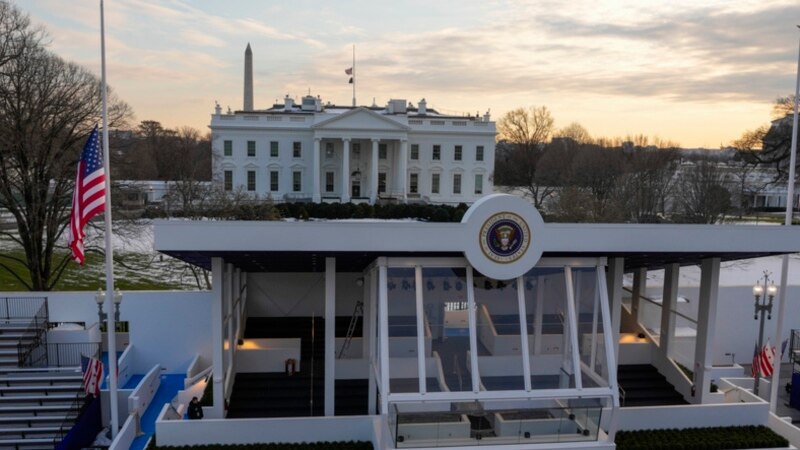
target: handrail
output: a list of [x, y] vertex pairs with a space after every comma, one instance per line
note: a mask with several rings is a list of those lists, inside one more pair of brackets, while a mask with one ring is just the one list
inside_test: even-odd
[[60, 443], [73, 426], [77, 418], [80, 417], [81, 412], [86, 404], [87, 397], [84, 397], [84, 392], [78, 392], [71, 402], [70, 407], [61, 423], [60, 423], [56, 432], [53, 438], [54, 449]]
[[43, 358], [47, 362], [47, 351], [46, 346], [43, 354], [38, 355], [35, 360], [31, 358], [35, 350], [46, 343], [48, 324], [48, 311], [46, 297], [44, 301], [40, 306], [37, 312], [31, 317], [32, 321], [30, 325], [24, 330], [23, 336], [34, 331], [35, 334], [33, 340], [27, 344], [22, 344], [22, 337], [17, 345], [18, 366], [21, 367], [31, 366], [40, 363]]
[[624, 388], [620, 385], [618, 385], [619, 395], [621, 402], [620, 401], [621, 406], [625, 406], [626, 392]]
[[[683, 318], [697, 325], [697, 320], [690, 317], [673, 309], [669, 311], [675, 314], [675, 315]], [[639, 298], [644, 300], [656, 306], [663, 308], [663, 303], [656, 302], [656, 301], [646, 296], [639, 294]], [[623, 287], [623, 291], [624, 290], [632, 294], [633, 294], [633, 290], [627, 287]]]
[[463, 391], [463, 383], [462, 374], [460, 366], [458, 359], [458, 355], [456, 354], [453, 359], [454, 367], [454, 374], [458, 377], [459, 385], [459, 391]]

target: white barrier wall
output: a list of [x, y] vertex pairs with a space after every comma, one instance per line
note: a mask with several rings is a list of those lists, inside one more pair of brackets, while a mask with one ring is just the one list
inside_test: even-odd
[[[137, 354], [132, 369], [134, 374], [144, 373], [158, 363], [165, 368], [166, 373], [184, 373], [195, 356], [199, 354], [207, 361], [211, 361], [211, 305], [211, 293], [207, 291], [123, 291], [120, 320], [130, 322], [130, 342], [137, 346]], [[98, 321], [95, 292], [8, 292], [6, 296], [29, 297], [47, 296], [51, 322], [85, 322], [87, 326]]]
[[[688, 428], [725, 426], [768, 425], [769, 405], [765, 403], [733, 403], [726, 404], [681, 405], [669, 406], [619, 408], [617, 412], [620, 429], [628, 431], [650, 429]], [[603, 410], [601, 425], [607, 429], [610, 412], [607, 408]]]
[[[191, 421], [180, 421], [158, 420], [156, 424], [157, 445], [163, 446], [223, 444], [284, 443], [295, 443], [308, 442], [311, 437], [315, 442], [330, 441], [371, 441], [377, 450], [381, 447], [376, 436], [376, 422], [381, 419], [376, 416], [344, 416], [342, 417], [317, 417], [227, 420], [223, 419], [207, 419]], [[309, 430], [313, 430], [313, 436], [309, 436]]]

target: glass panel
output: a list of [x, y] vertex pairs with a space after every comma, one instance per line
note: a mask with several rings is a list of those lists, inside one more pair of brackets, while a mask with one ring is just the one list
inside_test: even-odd
[[597, 275], [596, 268], [572, 268], [574, 297], [575, 295], [578, 327], [578, 338], [581, 363], [585, 364], [582, 380], [584, 387], [608, 386], [606, 357], [603, 336], [602, 312], [600, 306], [600, 298], [597, 286]]
[[575, 388], [575, 383], [572, 365], [570, 335], [568, 331], [565, 275], [563, 268], [534, 268], [523, 276], [525, 295], [531, 371], [531, 389]]
[[423, 280], [423, 307], [427, 326], [432, 342], [432, 362], [428, 363], [428, 391], [444, 390], [455, 391], [472, 391], [469, 356], [470, 344], [468, 321], [466, 268], [422, 268]]
[[388, 304], [388, 326], [390, 366], [390, 387], [389, 392], [395, 393], [412, 392], [419, 392], [419, 380], [417, 352], [417, 321], [415, 291], [415, 268], [389, 268], [387, 282]]
[[476, 318], [479, 364], [479, 371], [483, 390], [525, 390], [521, 346], [521, 334], [516, 280], [504, 281], [489, 279], [474, 270], [474, 292], [477, 309]]
[[402, 448], [479, 446], [513, 444], [543, 444], [561, 442], [588, 442], [597, 440], [603, 405], [610, 405], [609, 398], [591, 398], [587, 399], [511, 400], [495, 400], [468, 402], [417, 402], [391, 404], [388, 420], [396, 448]]

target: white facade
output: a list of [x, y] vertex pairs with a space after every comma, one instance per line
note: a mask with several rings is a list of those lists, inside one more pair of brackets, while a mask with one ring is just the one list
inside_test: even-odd
[[405, 100], [391, 100], [384, 108], [323, 106], [318, 98], [306, 96], [298, 106], [287, 96], [284, 104], [260, 111], [240, 111], [224, 114], [218, 106], [211, 120], [214, 178], [227, 190], [239, 190], [276, 201], [351, 202], [416, 201], [443, 204], [471, 203], [482, 196], [493, 192], [494, 149], [496, 129], [489, 116], [445, 116], [427, 108], [423, 99], [416, 108], [407, 108]]

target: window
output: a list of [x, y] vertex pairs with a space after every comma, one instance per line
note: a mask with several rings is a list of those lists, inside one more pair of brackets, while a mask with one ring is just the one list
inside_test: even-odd
[[418, 160], [419, 158], [419, 144], [413, 144], [411, 145], [410, 158], [412, 160]]
[[386, 180], [387, 182], [386, 173], [381, 171], [378, 175], [378, 192], [379, 194], [387, 192], [386, 191]]
[[432, 173], [431, 184], [431, 193], [434, 194], [439, 194], [440, 190], [440, 174], [436, 173]]
[[453, 194], [460, 194], [461, 192], [461, 174], [457, 173], [453, 175]]
[[411, 173], [410, 175], [409, 188], [409, 192], [413, 194], [417, 194], [418, 192], [418, 174], [416, 173]]
[[255, 191], [256, 189], [256, 171], [250, 169], [247, 173], [247, 190], [250, 191]]
[[484, 159], [484, 146], [477, 146], [476, 151], [476, 161], [483, 161]]
[[482, 194], [483, 189], [482, 188], [483, 182], [483, 178], [482, 174], [475, 174], [475, 188], [474, 190], [475, 194]]
[[326, 192], [333, 192], [334, 190], [334, 172], [329, 171], [325, 173], [325, 178], [326, 182], [325, 187]]
[[293, 143], [293, 158], [301, 158], [302, 152], [302, 146], [301, 142], [296, 141], [294, 142]]
[[439, 145], [434, 145], [433, 147], [432, 160], [440, 160], [441, 158], [441, 146]]
[[293, 192], [300, 192], [302, 188], [302, 173], [299, 171], [294, 171], [293, 174]]
[[279, 145], [278, 141], [271, 141], [270, 144], [270, 157], [276, 158], [279, 157]]
[[277, 171], [270, 171], [270, 191], [275, 192], [279, 190], [279, 172]]
[[225, 140], [224, 143], [224, 156], [229, 157], [227, 156], [232, 156], [232, 141], [230, 140]]
[[383, 160], [387, 159], [387, 145], [385, 144], [379, 144], [378, 152], [379, 154], [379, 159], [383, 159]]
[[462, 159], [462, 146], [460, 145], [456, 145], [454, 149], [454, 160], [457, 161], [461, 161]]
[[233, 171], [229, 170], [225, 170], [224, 173], [224, 190], [227, 191], [232, 191], [233, 187]]
[[255, 157], [256, 155], [256, 142], [254, 141], [247, 141], [247, 156], [250, 157]]

